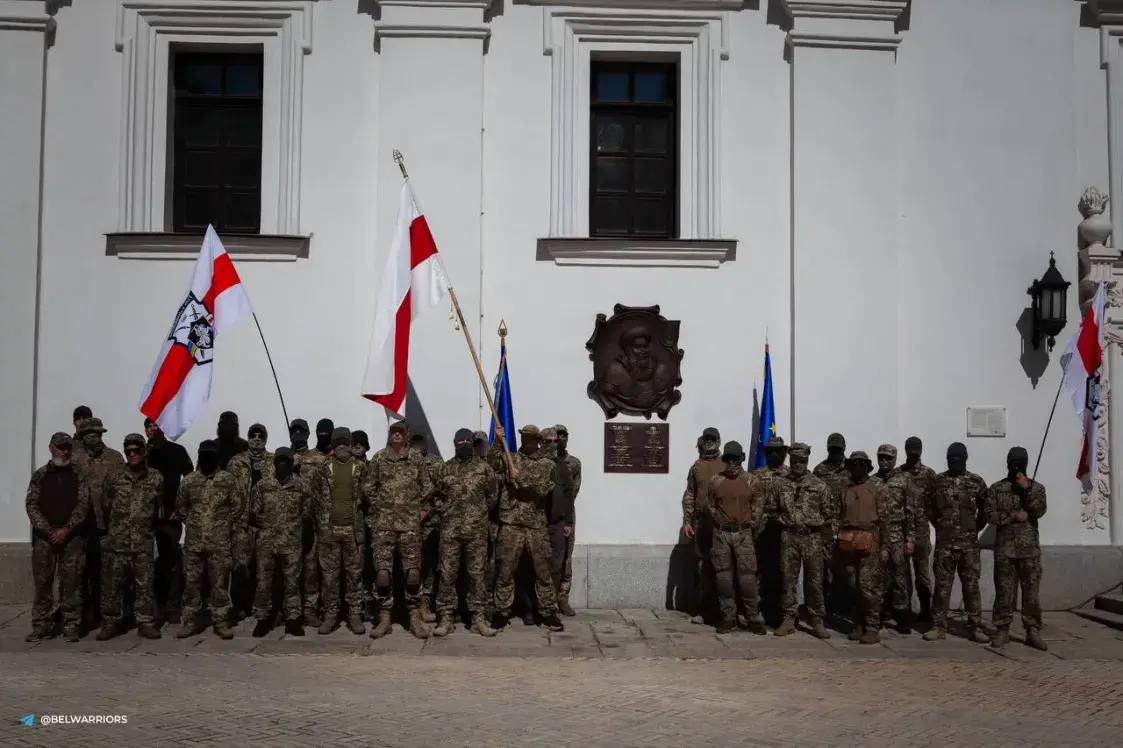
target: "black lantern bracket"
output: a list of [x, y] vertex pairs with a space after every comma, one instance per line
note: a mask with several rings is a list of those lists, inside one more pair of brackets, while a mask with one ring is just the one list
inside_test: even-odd
[[1071, 283], [1065, 280], [1057, 269], [1054, 255], [1051, 251], [1048, 269], [1039, 280], [1034, 280], [1027, 292], [1032, 298], [1032, 324], [1031, 341], [1034, 349], [1039, 349], [1044, 339], [1049, 351], [1053, 351], [1056, 336], [1062, 332], [1067, 323], [1067, 291]]

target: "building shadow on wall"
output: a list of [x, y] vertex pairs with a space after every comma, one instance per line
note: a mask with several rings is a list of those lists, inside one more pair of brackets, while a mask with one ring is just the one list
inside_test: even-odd
[[1037, 385], [1049, 362], [1049, 353], [1045, 345], [1035, 348], [1032, 341], [1033, 325], [1033, 308], [1027, 307], [1022, 312], [1016, 324], [1016, 329], [1021, 340], [1021, 348], [1020, 363], [1033, 388], [1036, 389]]
[[424, 433], [429, 454], [438, 456], [444, 459], [441, 453], [438, 442], [433, 433], [425, 411], [411, 378], [407, 377], [407, 388], [405, 406], [406, 419], [413, 434]]

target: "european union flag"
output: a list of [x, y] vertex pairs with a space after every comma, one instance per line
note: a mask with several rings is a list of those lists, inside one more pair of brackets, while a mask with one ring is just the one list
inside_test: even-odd
[[759, 430], [756, 447], [754, 469], [764, 466], [766, 462], [763, 447], [771, 437], [776, 435], [775, 409], [769, 347], [766, 342], [764, 365], [764, 383], [759, 422]]
[[[517, 431], [515, 423], [505, 342], [501, 341], [501, 358], [499, 368], [494, 384], [494, 404], [499, 417], [499, 421], [505, 433], [505, 440], [510, 451], [514, 453], [517, 449], [516, 435]], [[489, 435], [489, 443], [494, 443], [496, 421], [493, 415], [490, 426]]]

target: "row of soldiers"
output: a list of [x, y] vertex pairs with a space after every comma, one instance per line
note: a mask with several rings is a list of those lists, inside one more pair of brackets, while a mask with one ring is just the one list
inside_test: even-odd
[[[279, 607], [288, 633], [301, 636], [307, 623], [326, 635], [343, 620], [355, 634], [365, 633], [364, 607], [375, 624], [370, 634], [377, 639], [391, 631], [396, 556], [402, 566], [397, 597], [404, 598], [411, 633], [421, 638], [450, 633], [460, 604], [457, 585], [461, 565], [467, 579], [466, 605], [476, 633], [492, 637], [514, 611], [519, 563], [529, 556], [541, 621], [556, 632], [564, 629], [557, 612], [574, 615], [568, 603], [577, 493], [581, 482], [581, 462], [567, 452], [568, 432], [564, 426], [520, 429], [521, 448], [505, 455], [502, 427], [491, 446], [483, 433], [460, 428], [453, 438], [454, 456], [446, 462], [429, 453], [403, 421], [390, 425], [386, 446], [368, 459], [369, 439], [325, 420], [318, 422], [316, 448], [308, 448], [309, 428], [302, 418], [290, 423], [290, 446], [268, 451], [266, 428], [255, 423], [241, 440], [236, 413], [222, 413], [216, 438], [200, 443], [196, 464], [149, 419], [145, 436], [130, 433], [123, 441], [123, 454], [103, 444], [104, 424], [83, 405], [75, 411], [75, 435], [59, 432], [50, 439], [51, 460], [33, 473], [25, 500], [32, 530], [32, 560], [35, 589], [31, 642], [53, 634], [57, 611], [65, 639], [76, 642], [94, 614], [82, 615], [82, 604], [100, 613], [98, 640], [117, 637], [134, 617], [141, 637], [159, 638], [161, 622], [181, 619], [180, 638], [197, 635], [210, 623], [220, 638], [232, 638], [231, 623], [248, 613], [256, 618], [255, 637], [272, 630]], [[523, 593], [523, 618], [534, 612]], [[56, 612], [52, 591], [59, 580], [59, 605]]]
[[[968, 450], [958, 441], [947, 448], [947, 470], [938, 474], [922, 462], [923, 443], [915, 435], [905, 442], [906, 461], [898, 467], [896, 446], [884, 444], [877, 449], [877, 470], [866, 452], [854, 451], [847, 457], [844, 437], [836, 432], [827, 438], [827, 458], [809, 470], [811, 447], [772, 436], [763, 447], [767, 465], [750, 472], [743, 469], [744, 449], [735, 441], [721, 447], [718, 429], [706, 428], [699, 441], [699, 458], [690, 469], [683, 498], [683, 533], [695, 543], [701, 603], [693, 622], [706, 623], [706, 602], [714, 591], [719, 604], [718, 631], [727, 633], [739, 625], [761, 635], [767, 632], [760, 608], [760, 589], [778, 580], [782, 620], [773, 633], [779, 637], [794, 633], [798, 619], [796, 587], [802, 569], [804, 603], [813, 635], [827, 640], [826, 623], [849, 604], [853, 610], [850, 639], [866, 644], [878, 643], [882, 626], [892, 619], [901, 634], [912, 632], [913, 580], [920, 605], [920, 620], [932, 624], [922, 637], [928, 641], [945, 640], [952, 585], [957, 574], [962, 584], [968, 639], [1000, 648], [1006, 644], [1020, 585], [1025, 644], [1044, 651], [1039, 593], [1042, 570], [1038, 522], [1047, 509], [1045, 487], [1026, 476], [1028, 453], [1020, 446], [1008, 450], [1006, 477], [988, 486], [981, 476], [967, 470]], [[988, 635], [982, 618], [979, 533], [989, 524], [995, 525], [993, 631]], [[769, 568], [779, 569], [779, 580], [768, 579]], [[931, 586], [930, 566], [934, 569], [935, 585]], [[934, 527], [934, 548], [928, 526]]]

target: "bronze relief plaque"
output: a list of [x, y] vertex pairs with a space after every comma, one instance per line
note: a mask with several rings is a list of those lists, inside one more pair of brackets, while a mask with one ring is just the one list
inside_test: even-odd
[[609, 420], [622, 413], [650, 418], [653, 413], [666, 420], [670, 409], [681, 401], [681, 393], [676, 388], [682, 383], [680, 366], [684, 353], [678, 346], [680, 322], [665, 319], [660, 313], [660, 306], [632, 307], [616, 304], [611, 318], [597, 314], [594, 331], [586, 346], [593, 365], [593, 379], [587, 386], [588, 396], [601, 406]]
[[606, 423], [604, 435], [604, 473], [640, 473], [669, 474], [669, 424], [663, 423], [646, 424], [642, 423]]

